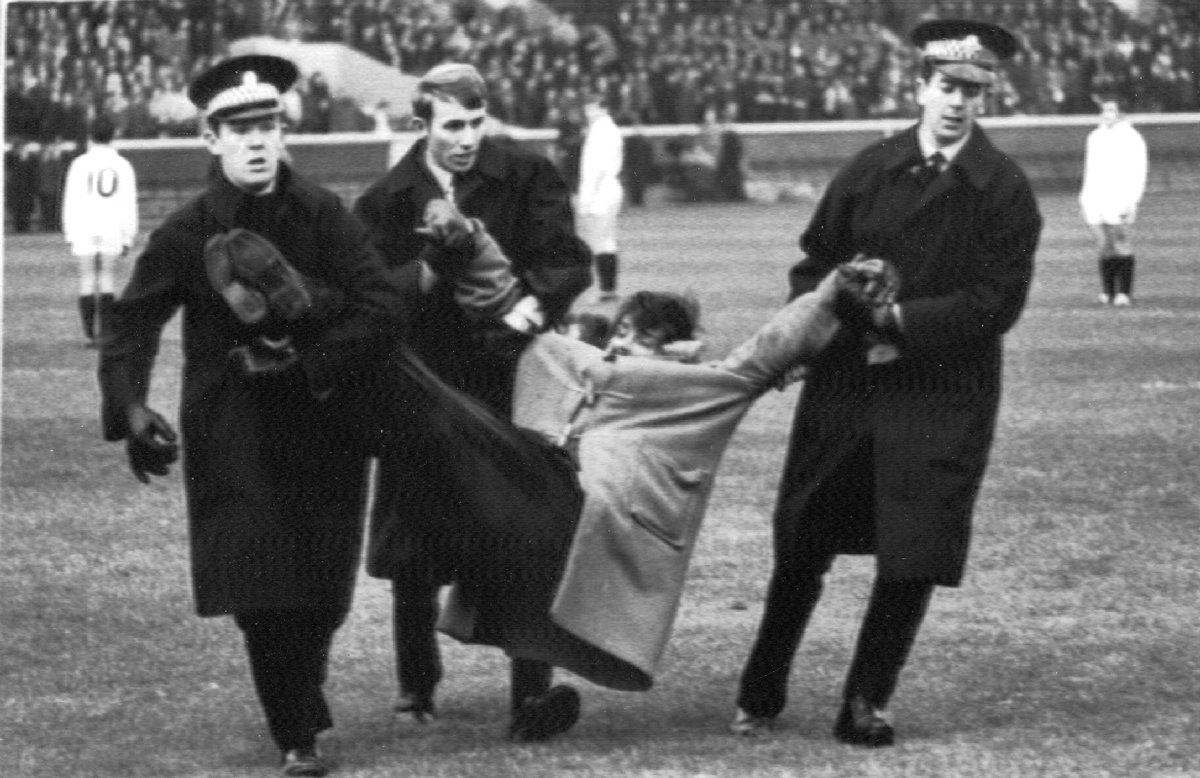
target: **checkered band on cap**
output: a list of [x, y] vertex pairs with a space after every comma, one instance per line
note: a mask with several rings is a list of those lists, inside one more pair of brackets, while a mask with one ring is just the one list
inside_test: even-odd
[[241, 83], [217, 93], [205, 107], [206, 115], [211, 116], [222, 113], [228, 113], [235, 108], [252, 106], [268, 109], [273, 108], [282, 110], [279, 89], [272, 83], [260, 80], [254, 71], [245, 71], [241, 77]]
[[927, 41], [923, 48], [922, 56], [928, 59], [945, 62], [958, 62], [971, 64], [991, 70], [995, 68], [999, 60], [997, 56], [981, 42], [977, 35], [968, 35], [962, 38], [935, 40]]

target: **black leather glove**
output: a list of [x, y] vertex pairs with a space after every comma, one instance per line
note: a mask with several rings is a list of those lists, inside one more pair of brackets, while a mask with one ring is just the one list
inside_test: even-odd
[[834, 303], [834, 313], [846, 328], [855, 332], [876, 334], [886, 339], [892, 339], [899, 334], [894, 312], [893, 305], [899, 286], [899, 279], [891, 265], [883, 260], [859, 258], [838, 267], [837, 288]]
[[225, 233], [218, 233], [207, 240], [204, 252], [206, 271], [211, 285], [226, 302], [239, 320], [247, 324], [255, 324], [264, 320], [269, 311], [267, 300], [259, 291], [234, 278], [232, 265], [227, 245], [227, 237]]
[[141, 404], [133, 404], [127, 408], [127, 436], [126, 441], [128, 457], [131, 469], [136, 478], [146, 485], [150, 482], [150, 475], [164, 476], [169, 473], [169, 466], [178, 460], [179, 452], [176, 433], [167, 421], [158, 413]]
[[299, 366], [299, 356], [290, 339], [286, 337], [277, 341], [260, 336], [249, 344], [235, 347], [229, 351], [229, 355], [241, 373], [248, 377], [255, 378], [274, 377], [285, 373]]
[[205, 261], [212, 285], [233, 305], [228, 292], [220, 283], [228, 276], [234, 283], [254, 291], [263, 299], [271, 312], [286, 321], [296, 321], [308, 312], [314, 302], [306, 278], [289, 263], [275, 245], [267, 238], [249, 229], [235, 228], [227, 233], [215, 236], [206, 244]]
[[442, 278], [452, 278], [462, 273], [474, 254], [474, 233], [476, 226], [451, 203], [443, 199], [435, 199], [428, 202], [423, 217], [423, 225], [414, 231], [427, 241], [427, 245], [421, 252], [420, 259]]

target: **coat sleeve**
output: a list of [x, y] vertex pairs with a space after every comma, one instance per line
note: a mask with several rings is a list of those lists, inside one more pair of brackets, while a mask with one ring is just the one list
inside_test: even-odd
[[324, 203], [319, 215], [318, 235], [329, 247], [328, 255], [335, 259], [331, 282], [345, 293], [345, 303], [331, 316], [303, 322], [297, 336], [303, 357], [302, 363], [311, 391], [320, 395], [378, 365], [390, 351], [401, 335], [414, 299], [419, 293], [415, 283], [406, 283], [407, 276], [388, 268], [372, 242], [365, 225], [345, 208], [335, 196]]
[[198, 261], [195, 245], [188, 242], [184, 233], [169, 229], [159, 229], [152, 236], [146, 248], [135, 262], [130, 280], [120, 296], [112, 305], [101, 349], [99, 365], [99, 381], [101, 392], [101, 419], [104, 438], [112, 442], [127, 437], [126, 410], [131, 403], [144, 403], [148, 395], [151, 373], [158, 351], [162, 329], [182, 304], [180, 269], [190, 261]]
[[800, 295], [814, 290], [834, 267], [853, 258], [855, 251], [850, 238], [854, 203], [855, 182], [862, 175], [854, 164], [841, 170], [830, 183], [820, 201], [806, 229], [800, 236], [799, 245], [804, 257], [789, 270], [790, 300]]
[[353, 215], [366, 227], [371, 247], [388, 267], [393, 279], [404, 295], [410, 309], [418, 304], [420, 295], [420, 264], [414, 261], [417, 255], [398, 239], [399, 231], [394, 228], [395, 215], [388, 216], [389, 201], [382, 182], [377, 182], [356, 200], [353, 207]]
[[591, 253], [587, 246], [575, 233], [573, 210], [570, 203], [570, 193], [564, 180], [549, 160], [537, 156], [533, 162], [533, 170], [525, 188], [527, 225], [520, 226], [525, 239], [517, 252], [510, 252], [510, 258], [526, 290], [537, 297], [550, 325], [560, 322], [577, 296], [591, 284]]
[[1023, 174], [1013, 166], [1002, 170], [1001, 177], [986, 200], [971, 254], [961, 259], [972, 270], [965, 284], [946, 295], [903, 300], [899, 304], [904, 346], [922, 349], [965, 344], [996, 338], [1014, 326], [1023, 308], [1032, 279], [1034, 255], [1038, 244], [1042, 221], [1032, 189]]

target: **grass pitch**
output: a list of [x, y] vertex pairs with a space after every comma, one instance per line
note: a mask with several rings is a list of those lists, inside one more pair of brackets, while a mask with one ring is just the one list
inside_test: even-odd
[[[746, 743], [726, 734], [736, 678], [753, 636], [769, 569], [769, 518], [797, 389], [767, 394], [747, 416], [723, 464], [671, 646], [654, 690], [640, 694], [612, 692], [573, 678], [584, 694], [583, 719], [573, 731], [551, 743], [519, 747], [505, 742], [508, 664], [497, 651], [444, 641], [447, 678], [441, 690], [441, 721], [434, 729], [401, 728], [391, 722], [390, 602], [386, 583], [362, 577], [352, 618], [338, 635], [328, 689], [338, 726], [324, 745], [346, 778], [406, 776], [614, 776], [999, 777], [1056, 776], [1181, 778], [1200, 775], [1200, 613], [1200, 488], [1200, 281], [1195, 193], [1150, 195], [1137, 227], [1138, 273], [1134, 307], [1101, 308], [1091, 241], [1069, 195], [1042, 197], [1046, 222], [1029, 309], [1008, 340], [1007, 383], [996, 446], [977, 510], [972, 558], [963, 588], [939, 590], [892, 707], [900, 745], [872, 753], [837, 744], [829, 733], [872, 572], [869, 558], [841, 557], [796, 662], [789, 706], [773, 739]], [[75, 270], [60, 241], [49, 236], [9, 236], [5, 241], [0, 600], [0, 775], [24, 778], [273, 776], [276, 757], [254, 698], [238, 632], [228, 620], [193, 616], [179, 471], [145, 488], [131, 478], [121, 447], [100, 441], [94, 351], [84, 350], [75, 305]], [[691, 290], [700, 298], [711, 354], [721, 355], [784, 301], [786, 272], [812, 204], [655, 207], [627, 211], [622, 224], [622, 287]], [[177, 328], [171, 327], [156, 373], [153, 405], [174, 415], [178, 388]]]

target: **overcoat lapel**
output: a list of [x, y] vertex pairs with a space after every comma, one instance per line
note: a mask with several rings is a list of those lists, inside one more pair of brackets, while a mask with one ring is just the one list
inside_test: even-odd
[[888, 174], [906, 176], [912, 179], [916, 196], [904, 200], [897, 209], [894, 222], [897, 233], [902, 227], [961, 183], [966, 182], [981, 190], [985, 189], [996, 163], [996, 154], [993, 146], [982, 130], [977, 126], [972, 129], [970, 138], [951, 164], [923, 190], [916, 187], [917, 170], [922, 162], [915, 127], [908, 131], [910, 140], [897, 148], [896, 154], [887, 166]]

